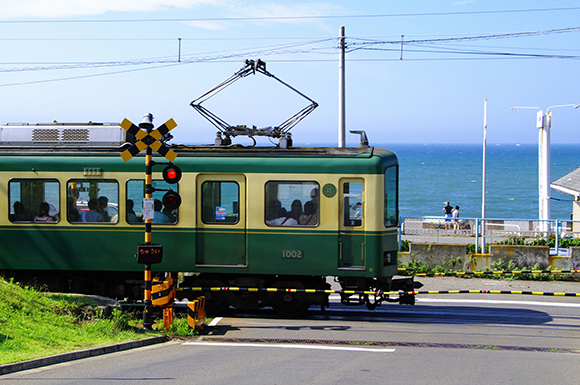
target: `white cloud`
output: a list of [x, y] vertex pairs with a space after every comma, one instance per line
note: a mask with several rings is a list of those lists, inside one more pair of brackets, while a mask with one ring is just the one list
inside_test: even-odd
[[[228, 6], [229, 10], [236, 13], [241, 17], [254, 17], [258, 18], [275, 17], [282, 17], [286, 18], [310, 16], [335, 15], [339, 13], [344, 14], [345, 12], [344, 7], [330, 3], [313, 3], [291, 4], [285, 4], [262, 2], [251, 5], [232, 5]], [[299, 20], [287, 19], [276, 20], [274, 21], [295, 22]]]
[[198, 28], [203, 29], [216, 31], [221, 30], [225, 30], [226, 26], [222, 23], [220, 23], [212, 21], [205, 21], [202, 20], [198, 21], [191, 21], [183, 22], [187, 25]]
[[221, 0], [16, 0], [0, 0], [0, 18], [4, 19], [27, 18], [35, 17], [44, 18], [56, 18], [82, 16], [99, 15], [110, 11], [125, 12], [149, 12], [170, 9], [185, 9], [204, 4], [220, 4]]
[[475, 2], [473, 1], [475, 0], [464, 0], [462, 1], [457, 1], [452, 4], [456, 5], [461, 6], [471, 3]]
[[[109, 12], [131, 13], [142, 12], [182, 11], [182, 18], [201, 19], [184, 22], [188, 25], [198, 28], [217, 31], [226, 29], [229, 25], [223, 21], [210, 19], [221, 18], [281, 18], [268, 20], [258, 20], [259, 23], [311, 23], [313, 19], [292, 19], [292, 17], [301, 17], [344, 14], [348, 12], [344, 7], [327, 2], [299, 3], [280, 3], [264, 1], [209, 0], [0, 0], [0, 20], [24, 19], [29, 18], [56, 19], [103, 15]], [[214, 8], [213, 12], [208, 13], [206, 9], [202, 16], [188, 11], [202, 5], [206, 5]]]

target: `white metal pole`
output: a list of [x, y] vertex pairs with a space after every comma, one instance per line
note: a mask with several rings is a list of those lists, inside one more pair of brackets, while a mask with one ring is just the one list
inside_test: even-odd
[[549, 181], [548, 177], [549, 171], [549, 130], [547, 130], [548, 120], [548, 114], [545, 115], [541, 109], [537, 114], [538, 142], [538, 194], [539, 198], [538, 202], [540, 226], [541, 230], [545, 232], [547, 231], [547, 220], [549, 215], [547, 210], [546, 199], [549, 194]]
[[534, 109], [538, 109], [536, 126], [539, 130], [538, 135], [538, 187], [539, 203], [538, 201], [540, 226], [542, 232], [547, 233], [549, 226], [548, 222], [551, 218], [550, 185], [550, 135], [552, 115], [550, 109], [558, 107], [571, 107], [578, 109], [580, 104], [568, 104], [548, 107], [545, 115], [541, 109], [537, 107], [512, 107], [512, 112], [519, 108]]
[[544, 182], [545, 212], [546, 220], [551, 220], [551, 192], [550, 188], [551, 168], [551, 121], [552, 118], [551, 111], [547, 111], [545, 121], [546, 119], [544, 147], [545, 169]]
[[486, 158], [487, 136], [487, 98], [484, 101], [484, 123], [483, 146], [483, 161], [482, 184], [482, 230], [481, 253], [485, 253], [485, 228], [486, 206]]
[[548, 232], [549, 227], [548, 220], [551, 219], [550, 204], [550, 130], [551, 112], [547, 111], [545, 116], [541, 110], [538, 114], [539, 138], [539, 163], [539, 218], [541, 222], [540, 226], [543, 232]]
[[341, 25], [340, 30], [339, 46], [340, 50], [339, 71], [339, 117], [338, 115], [339, 130], [338, 147], [346, 147], [346, 122], [345, 99], [345, 50], [346, 46], [345, 41], [345, 27]]
[[[543, 123], [544, 117], [543, 112], [541, 109], [537, 114], [538, 141], [538, 210], [538, 217], [540, 221], [543, 219], [543, 179], [544, 181], [543, 172], [543, 133]], [[542, 227], [542, 222], [540, 222], [540, 226]]]

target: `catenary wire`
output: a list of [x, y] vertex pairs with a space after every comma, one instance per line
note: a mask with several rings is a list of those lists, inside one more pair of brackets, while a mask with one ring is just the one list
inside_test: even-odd
[[276, 16], [254, 17], [228, 17], [206, 18], [191, 18], [127, 19], [95, 19], [91, 20], [87, 19], [35, 20], [0, 20], [0, 24], [16, 24], [21, 23], [25, 24], [60, 23], [130, 23], [153, 22], [181, 22], [204, 21], [241, 21], [264, 20], [288, 20], [331, 19], [378, 18], [407, 17], [436, 16], [456, 16], [471, 15], [494, 14], [521, 13], [550, 12], [556, 12], [580, 10], [580, 7], [560, 7], [558, 8], [547, 8], [500, 10], [474, 11], [440, 12], [411, 13], [389, 14], [340, 15], [314, 15], [292, 16]]

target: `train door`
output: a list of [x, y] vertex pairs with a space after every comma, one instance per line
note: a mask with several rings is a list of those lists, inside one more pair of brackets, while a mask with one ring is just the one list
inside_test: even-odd
[[241, 175], [200, 175], [197, 180], [197, 206], [196, 259], [196, 265], [231, 266], [246, 266], [247, 262], [246, 255], [246, 210], [245, 177]]
[[364, 209], [364, 180], [356, 178], [340, 179], [340, 190], [339, 241], [339, 268], [348, 269], [364, 269], [364, 261], [365, 257], [364, 253], [365, 241], [364, 230], [365, 226]]

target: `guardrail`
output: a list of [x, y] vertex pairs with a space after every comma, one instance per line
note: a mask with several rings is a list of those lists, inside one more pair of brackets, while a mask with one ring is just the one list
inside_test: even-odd
[[527, 239], [548, 238], [554, 238], [556, 242], [555, 248], [558, 252], [567, 253], [567, 249], [561, 250], [559, 243], [562, 238], [580, 238], [580, 221], [544, 220], [481, 218], [463, 218], [459, 219], [425, 216], [427, 217], [401, 217], [399, 232], [400, 240], [410, 236], [437, 237], [437, 242], [447, 241], [452, 244], [451, 240], [461, 238], [471, 238], [476, 245], [484, 244], [490, 237], [494, 241], [516, 237]]

